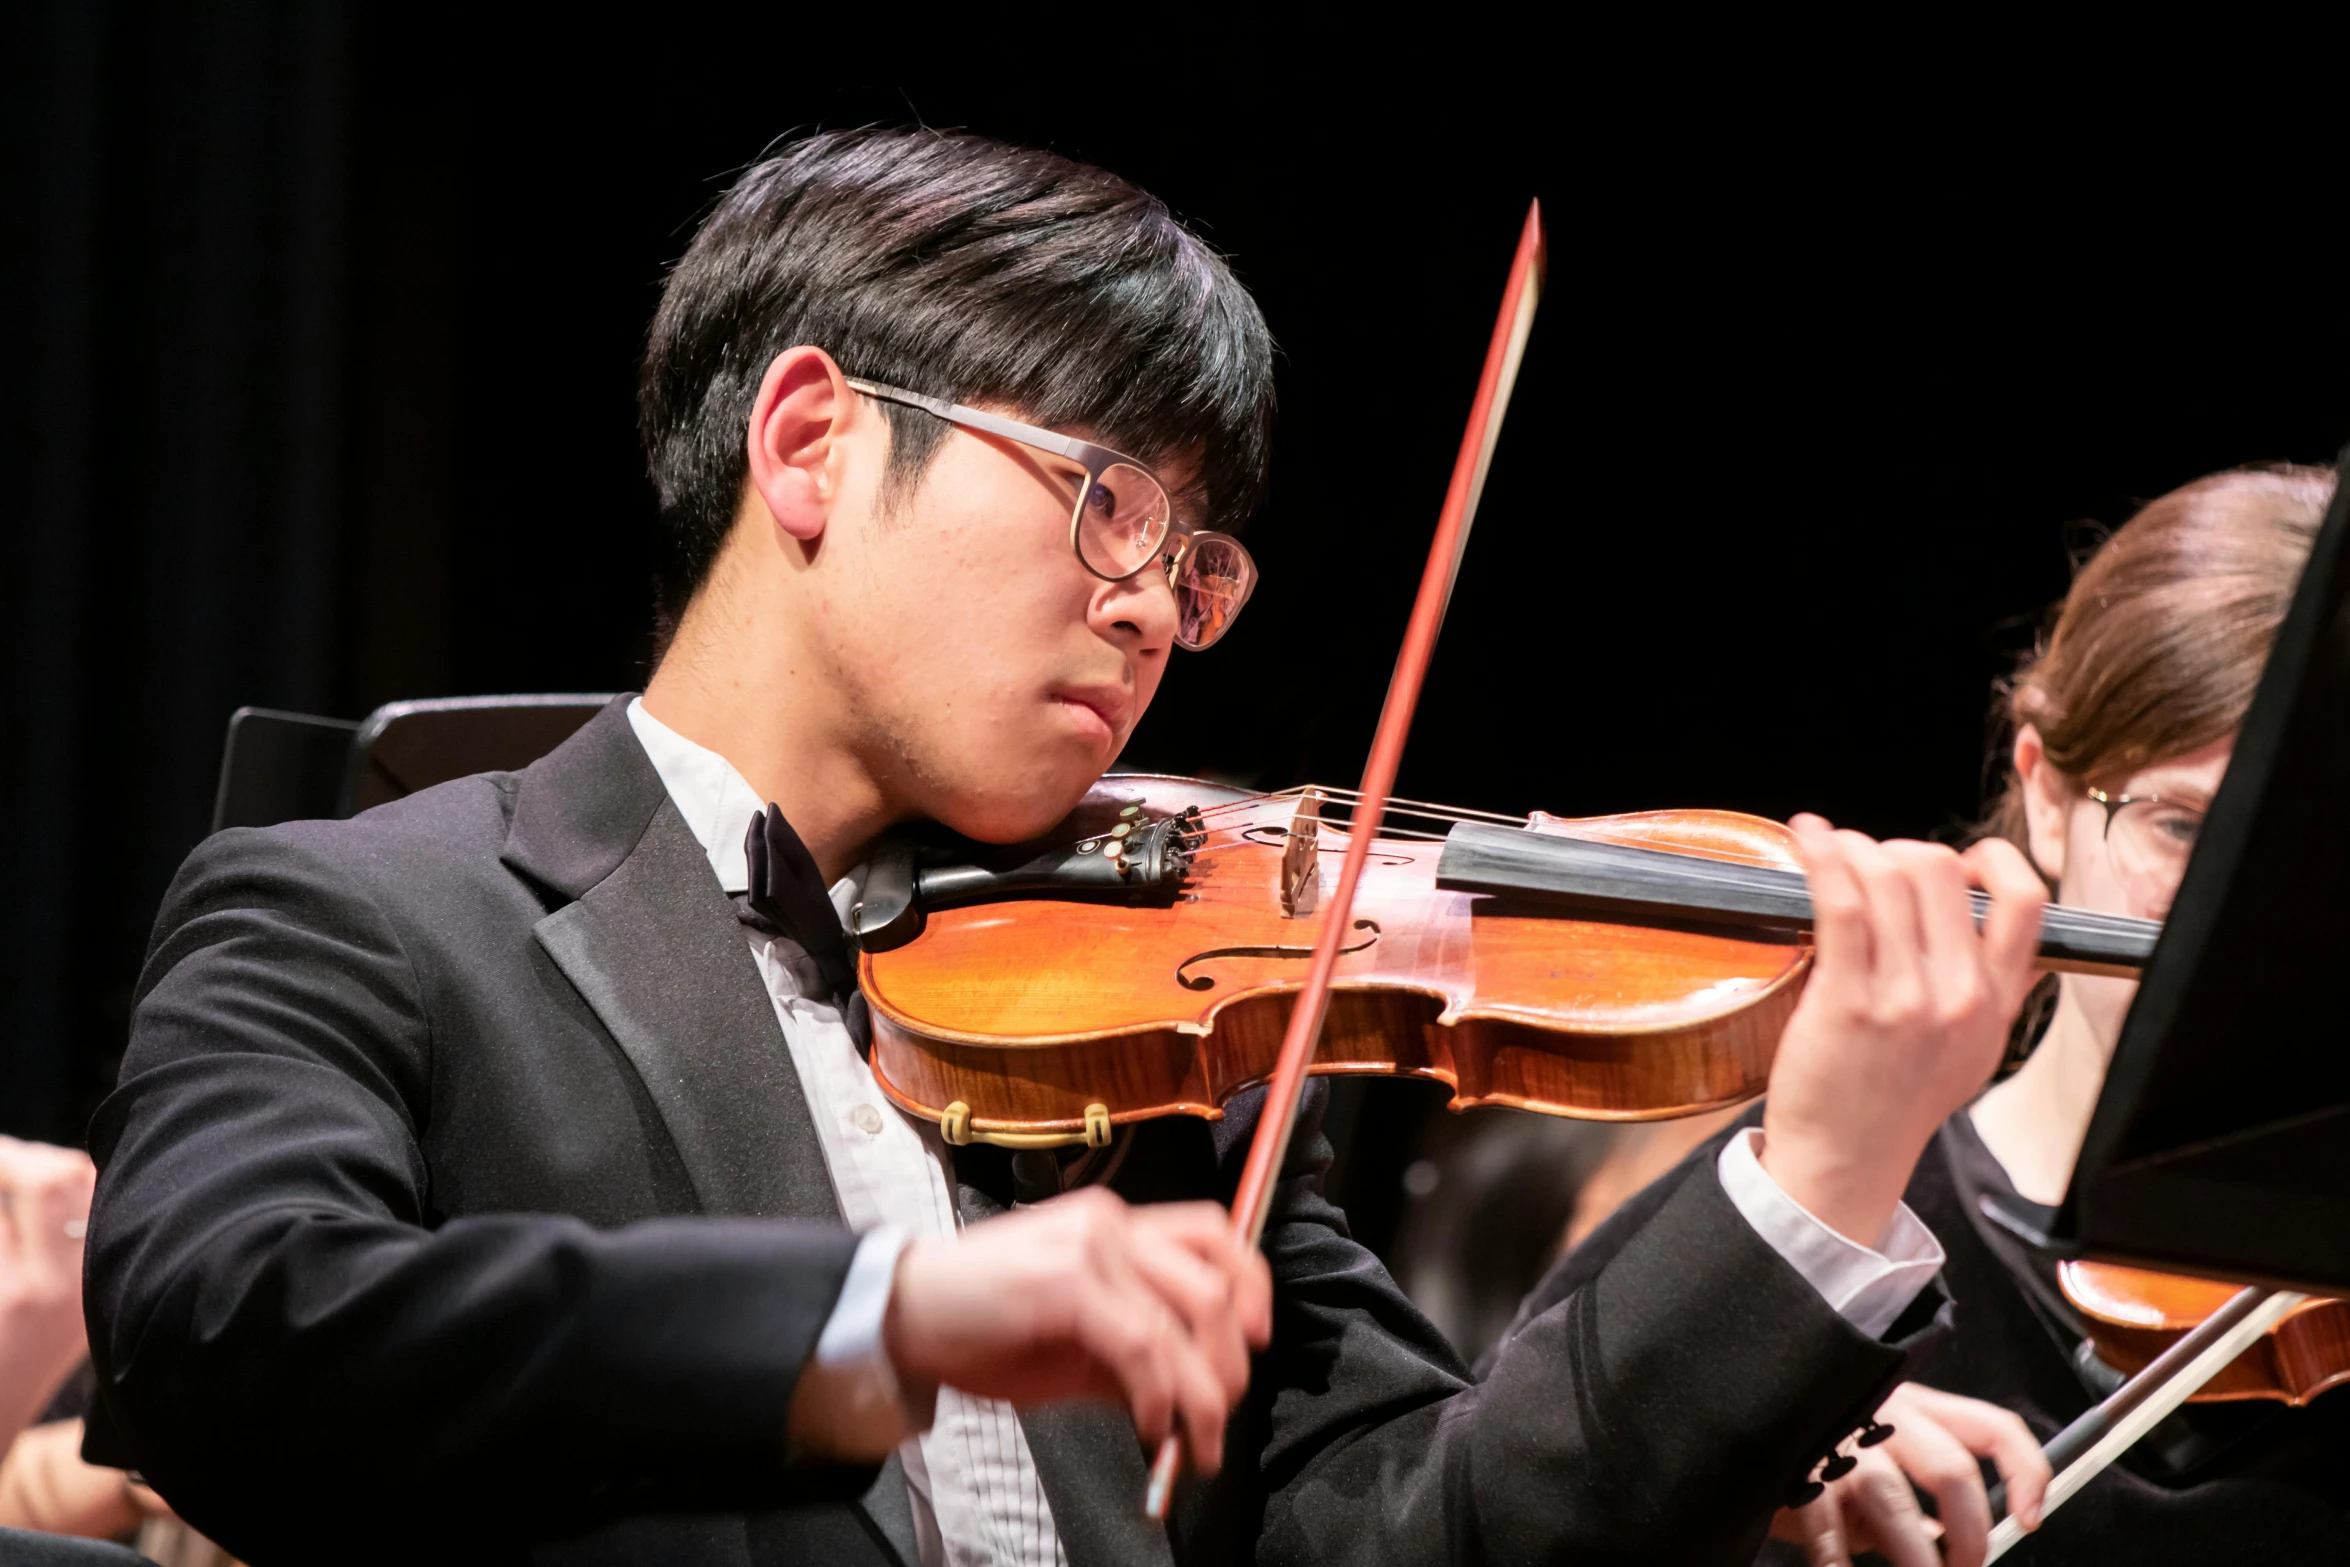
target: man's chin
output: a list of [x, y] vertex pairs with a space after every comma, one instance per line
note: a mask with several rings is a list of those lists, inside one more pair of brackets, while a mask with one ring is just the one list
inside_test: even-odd
[[1074, 811], [1101, 774], [1097, 771], [1039, 776], [1032, 774], [1010, 787], [1000, 782], [963, 792], [954, 803], [938, 812], [940, 823], [965, 836], [984, 843], [1010, 844], [1042, 837]]

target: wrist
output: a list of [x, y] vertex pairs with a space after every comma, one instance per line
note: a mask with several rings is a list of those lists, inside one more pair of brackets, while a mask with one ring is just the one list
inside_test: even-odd
[[910, 1389], [935, 1388], [941, 1380], [932, 1361], [927, 1334], [922, 1331], [927, 1293], [938, 1243], [925, 1238], [910, 1241], [898, 1254], [882, 1321], [880, 1339], [881, 1352], [902, 1384]]
[[900, 1314], [898, 1279], [910, 1244], [902, 1231], [884, 1225], [861, 1236], [833, 1310], [797, 1378], [786, 1417], [787, 1458], [876, 1462], [908, 1436], [930, 1426], [937, 1387], [920, 1385], [901, 1370], [904, 1343], [919, 1342], [918, 1336], [899, 1331], [900, 1351], [893, 1355], [891, 1321]]
[[1774, 1127], [1767, 1111], [1756, 1161], [1786, 1195], [1823, 1224], [1857, 1245], [1875, 1250], [1897, 1211], [1923, 1143], [1911, 1147], [1905, 1138], [1858, 1147], [1849, 1139], [1831, 1138], [1803, 1128]]

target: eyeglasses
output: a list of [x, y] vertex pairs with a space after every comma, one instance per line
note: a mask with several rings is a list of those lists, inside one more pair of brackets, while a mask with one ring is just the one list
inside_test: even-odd
[[865, 395], [919, 409], [950, 423], [1031, 447], [1073, 463], [1081, 472], [1071, 511], [1071, 544], [1080, 562], [1097, 577], [1114, 582], [1130, 579], [1156, 561], [1162, 565], [1177, 602], [1177, 645], [1199, 651], [1219, 640], [1241, 612], [1257, 581], [1255, 562], [1238, 540], [1224, 533], [1191, 529], [1177, 521], [1167, 489], [1144, 464], [1106, 447], [923, 394], [849, 377], [846, 384]]
[[2117, 870], [2151, 895], [2166, 898], [2176, 892], [2204, 820], [2204, 809], [2154, 795], [2117, 795], [2089, 786], [2084, 793], [2105, 810], [2104, 839], [2111, 850]]

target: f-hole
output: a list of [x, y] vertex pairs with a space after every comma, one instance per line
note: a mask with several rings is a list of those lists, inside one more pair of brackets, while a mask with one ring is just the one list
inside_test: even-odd
[[[1215, 986], [1216, 980], [1210, 975], [1192, 975], [1185, 972], [1194, 965], [1221, 958], [1309, 959], [1313, 954], [1313, 947], [1278, 945], [1224, 947], [1198, 952], [1177, 965], [1175, 975], [1178, 984], [1190, 991], [1207, 991]], [[1362, 951], [1375, 944], [1382, 930], [1377, 922], [1366, 917], [1352, 921], [1352, 930], [1371, 932], [1364, 940], [1340, 949], [1342, 956]]]

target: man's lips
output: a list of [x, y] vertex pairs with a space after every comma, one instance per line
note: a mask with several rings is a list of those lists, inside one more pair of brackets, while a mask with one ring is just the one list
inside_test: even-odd
[[1060, 690], [1053, 693], [1055, 701], [1089, 717], [1091, 721], [1099, 724], [1105, 735], [1113, 738], [1122, 732], [1128, 707], [1128, 699], [1123, 689], [1112, 687], [1086, 687]]

